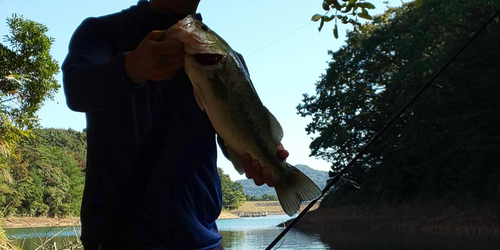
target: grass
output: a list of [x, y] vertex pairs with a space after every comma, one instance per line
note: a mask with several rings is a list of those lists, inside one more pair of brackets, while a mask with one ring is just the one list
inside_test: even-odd
[[[57, 243], [52, 240], [59, 235], [68, 228], [72, 227], [76, 235], [79, 235], [76, 230], [75, 226], [69, 226], [59, 231], [59, 232], [54, 235], [50, 237], [42, 237], [36, 232], [36, 228], [32, 228], [38, 237], [39, 243], [35, 243], [37, 247], [36, 250], [56, 250], [60, 249], [71, 250], [83, 249], [83, 246], [78, 236], [76, 239], [71, 239], [71, 237], [62, 240], [62, 242]], [[19, 250], [23, 249], [24, 240], [21, 244], [18, 240], [16, 244], [13, 240], [9, 240], [4, 230], [0, 227], [0, 250]], [[22, 246], [17, 246], [19, 244]]]
[[0, 224], [0, 250], [18, 250], [21, 248], [15, 247], [15, 246], [11, 244], [11, 242], [7, 237], [3, 229]]

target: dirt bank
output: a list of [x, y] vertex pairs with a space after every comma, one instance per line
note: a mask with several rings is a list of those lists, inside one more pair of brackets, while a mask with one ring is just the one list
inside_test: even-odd
[[[80, 226], [80, 220], [78, 217], [62, 218], [37, 217], [7, 217], [5, 218], [0, 218], [0, 223], [3, 228], [20, 228], [43, 227], [55, 227], [76, 226]], [[240, 218], [230, 212], [223, 210], [220, 215], [218, 219], [229, 219]]]
[[224, 210], [222, 210], [220, 215], [219, 215], [218, 219], [235, 219], [240, 217], [228, 211]]
[[308, 231], [316, 229], [324, 229], [328, 228], [335, 229], [358, 230], [394, 230], [428, 234], [447, 235], [488, 236], [500, 237], [500, 204], [479, 205], [477, 204], [454, 204], [438, 202], [396, 205], [343, 206], [330, 208], [320, 208], [307, 214], [296, 226], [299, 230]]
[[5, 218], [1, 218], [0, 221], [3, 228], [19, 228], [42, 227], [55, 227], [76, 226], [80, 226], [80, 220], [78, 217], [62, 218], [37, 217], [7, 217]]
[[[280, 215], [285, 214], [278, 201], [248, 201], [243, 203], [241, 207], [235, 210], [231, 210], [231, 213], [235, 214], [244, 213], [261, 213], [265, 212], [269, 215]], [[303, 203], [298, 211], [302, 211], [308, 204], [309, 203]], [[319, 204], [320, 203], [316, 203], [310, 210], [314, 210], [318, 208]]]

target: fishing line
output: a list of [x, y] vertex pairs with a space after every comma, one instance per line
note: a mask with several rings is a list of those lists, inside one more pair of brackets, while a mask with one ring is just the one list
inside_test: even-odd
[[301, 29], [314, 22], [309, 22], [304, 25], [291, 32], [276, 40], [261, 48], [246, 56], [243, 58], [248, 58], [253, 55], [270, 46], [287, 37]]
[[400, 110], [397, 114], [393, 116], [389, 122], [369, 141], [349, 163], [349, 164], [342, 169], [342, 171], [335, 176], [322, 191], [322, 194], [317, 198], [309, 203], [307, 207], [287, 226], [265, 250], [271, 250], [292, 227], [305, 215], [318, 200], [322, 198], [331, 187], [342, 178], [342, 177], [354, 164], [368, 149], [373, 143], [377, 139], [386, 131], [388, 127], [392, 125], [397, 118], [422, 94], [443, 71], [466, 49], [472, 42], [496, 17], [500, 15], [500, 9], [466, 42], [457, 52], [456, 52], [452, 58], [448, 60], [446, 64], [414, 95]]

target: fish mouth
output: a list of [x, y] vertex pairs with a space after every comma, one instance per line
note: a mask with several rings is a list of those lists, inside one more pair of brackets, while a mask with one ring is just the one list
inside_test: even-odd
[[202, 65], [207, 66], [211, 65], [215, 65], [219, 63], [223, 58], [224, 56], [220, 54], [216, 54], [204, 53], [202, 54], [194, 54], [193, 56], [196, 61]]

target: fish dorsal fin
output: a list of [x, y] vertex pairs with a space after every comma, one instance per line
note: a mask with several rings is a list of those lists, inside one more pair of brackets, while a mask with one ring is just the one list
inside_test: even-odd
[[279, 145], [284, 135], [283, 130], [280, 124], [272, 113], [266, 108], [265, 108], [267, 112], [272, 139], [273, 142], [276, 146]]

